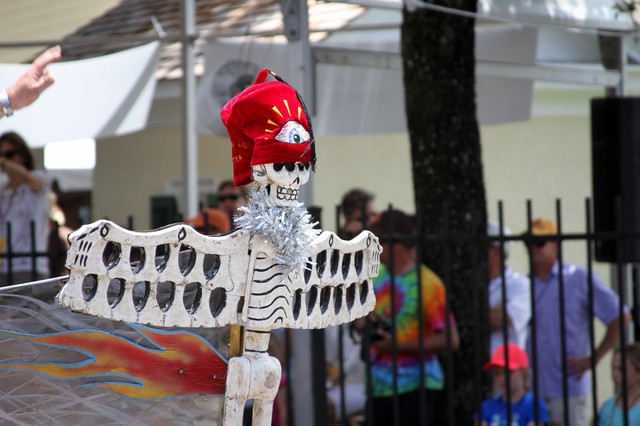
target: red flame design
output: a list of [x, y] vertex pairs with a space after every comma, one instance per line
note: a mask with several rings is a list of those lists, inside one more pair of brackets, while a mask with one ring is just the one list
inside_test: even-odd
[[192, 394], [224, 394], [227, 361], [201, 336], [185, 331], [163, 331], [140, 326], [130, 325], [157, 347], [153, 348], [145, 347], [119, 336], [96, 330], [81, 330], [41, 335], [29, 335], [4, 331], [0, 331], [0, 335], [14, 339], [76, 351], [87, 355], [89, 359], [80, 363], [44, 363], [0, 364], [0, 368], [5, 369], [36, 372], [56, 379], [91, 379], [90, 385], [111, 390], [135, 398], [164, 398]]

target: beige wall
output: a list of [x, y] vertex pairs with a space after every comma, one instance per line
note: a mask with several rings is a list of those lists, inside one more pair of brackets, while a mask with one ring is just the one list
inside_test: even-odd
[[[128, 216], [132, 214], [135, 229], [148, 229], [150, 225], [150, 197], [156, 195], [166, 195], [166, 182], [169, 177], [180, 178], [182, 174], [182, 142], [181, 129], [175, 126], [150, 129], [126, 136], [100, 140], [96, 146], [97, 160], [94, 173], [93, 204], [92, 209], [93, 219], [106, 217], [121, 224], [126, 224]], [[226, 139], [202, 135], [199, 140], [199, 168], [201, 177], [212, 177], [218, 181], [231, 176], [230, 153], [230, 145]]]
[[389, 203], [393, 203], [395, 207], [410, 212], [414, 211], [412, 175], [410, 165], [410, 149], [407, 134], [393, 134], [389, 135], [373, 135], [357, 137], [317, 136], [318, 168], [313, 178], [314, 188], [314, 201], [323, 208], [323, 229], [335, 230], [335, 206], [340, 203], [342, 195], [350, 189], [356, 187], [365, 189], [375, 194], [375, 206], [377, 210], [384, 210]]

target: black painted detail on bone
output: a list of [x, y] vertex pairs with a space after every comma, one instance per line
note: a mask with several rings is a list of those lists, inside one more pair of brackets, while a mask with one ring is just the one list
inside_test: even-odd
[[351, 259], [351, 254], [349, 253], [344, 253], [342, 260], [342, 263], [341, 267], [343, 280], [344, 278], [345, 280], [348, 275], [350, 267]]
[[134, 307], [137, 312], [141, 312], [145, 307], [149, 297], [150, 291], [150, 285], [149, 281], [140, 281], [133, 284], [132, 290], [132, 299]]
[[302, 291], [303, 290], [299, 289], [294, 292], [292, 303], [292, 308], [293, 316], [294, 320], [297, 320], [299, 316], [301, 308], [302, 302]]
[[249, 317], [247, 318], [253, 321], [265, 321], [269, 320], [275, 315], [279, 312], [282, 312], [283, 315], [278, 317], [279, 318], [286, 318], [286, 312], [284, 308], [280, 307], [271, 312], [271, 314], [266, 317]]
[[[265, 268], [260, 268], [256, 267], [254, 270], [257, 272], [265, 272], [270, 270], [271, 269], [281, 266], [280, 264], [274, 263], [272, 264]], [[266, 259], [266, 257], [264, 258], [258, 258], [256, 259], [260, 260]]]
[[187, 276], [191, 271], [194, 267], [197, 255], [195, 251], [192, 247], [186, 245], [182, 245], [179, 252], [178, 261], [180, 271], [183, 276]]
[[340, 256], [340, 252], [337, 250], [333, 250], [331, 254], [330, 269], [331, 267], [331, 276], [334, 277], [337, 273], [339, 268]]
[[327, 310], [330, 302], [332, 288], [330, 287], [325, 287], [321, 289], [320, 300], [320, 311], [323, 315]]
[[142, 247], [131, 247], [129, 263], [133, 274], [137, 274], [143, 269], [145, 262], [145, 249]]
[[307, 315], [311, 315], [316, 304], [316, 303], [318, 296], [318, 286], [313, 285], [310, 289], [306, 294], [305, 299], [307, 310]]
[[369, 291], [368, 281], [367, 283], [366, 279], [364, 282], [358, 283], [359, 290], [360, 296], [360, 301], [361, 305], [364, 305], [366, 301]]
[[363, 266], [364, 253], [363, 251], [359, 251], [355, 253], [354, 260], [354, 264], [356, 272], [359, 277], [362, 272]]
[[169, 244], [163, 244], [156, 246], [155, 253], [155, 267], [158, 272], [162, 272], [166, 268], [170, 253], [170, 248]]
[[89, 274], [84, 277], [83, 281], [81, 286], [82, 296], [85, 302], [89, 302], [93, 299], [97, 292], [98, 284], [97, 275], [93, 274]]
[[269, 282], [273, 279], [278, 276], [282, 276], [284, 274], [281, 272], [275, 272], [275, 273], [263, 279], [254, 279], [254, 283], [260, 283], [260, 284]]
[[250, 310], [251, 309], [266, 309], [272, 306], [281, 299], [284, 300], [285, 304], [289, 305], [289, 299], [283, 295], [281, 295], [273, 299], [268, 305], [259, 306], [255, 305], [249, 305]]
[[346, 303], [348, 311], [350, 312], [354, 305], [356, 297], [357, 285], [356, 283], [353, 283], [348, 286], [346, 294]]
[[203, 263], [203, 270], [206, 280], [212, 280], [216, 276], [219, 270], [221, 265], [220, 256], [216, 254], [211, 254], [205, 253]]
[[107, 300], [111, 308], [116, 307], [121, 301], [125, 291], [124, 280], [120, 278], [114, 278], [110, 280], [107, 290]]
[[[226, 296], [226, 292], [223, 288], [219, 287], [211, 292], [209, 300], [209, 308], [213, 317], [216, 318], [222, 312], [225, 307], [227, 302]], [[244, 303], [244, 298], [240, 298], [238, 306], [238, 312], [241, 312], [243, 303]]]
[[202, 289], [200, 283], [196, 282], [190, 282], [185, 285], [183, 295], [183, 304], [188, 313], [192, 315], [196, 313], [200, 306], [201, 301], [202, 297]]
[[[254, 296], [262, 296], [267, 295], [271, 293], [277, 289], [283, 287], [287, 288], [289, 287], [285, 284], [280, 284], [271, 288], [267, 291], [258, 293], [259, 292], [252, 292], [251, 294]], [[269, 281], [268, 279], [267, 282]], [[256, 282], [258, 281], [253, 281]]]
[[305, 284], [308, 284], [310, 280], [312, 272], [313, 267], [312, 260], [308, 257], [304, 271], [304, 278]]
[[104, 223], [100, 229], [100, 234], [102, 238], [105, 238], [109, 233], [110, 229], [106, 222]]
[[111, 269], [119, 263], [122, 253], [121, 244], [109, 241], [105, 246], [103, 253], [102, 260], [107, 269]]
[[339, 314], [340, 311], [342, 307], [343, 286], [339, 286], [335, 288], [334, 293], [334, 311], [336, 315]]
[[322, 278], [326, 264], [327, 256], [327, 251], [325, 250], [317, 254], [316, 259], [316, 271], [318, 278]]
[[173, 303], [175, 296], [175, 283], [168, 281], [164, 281], [157, 284], [156, 291], [156, 300], [160, 309], [164, 312], [167, 312], [171, 307]]

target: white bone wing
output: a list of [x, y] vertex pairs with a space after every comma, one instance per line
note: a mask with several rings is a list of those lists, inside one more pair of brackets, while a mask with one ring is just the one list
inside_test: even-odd
[[323, 328], [349, 322], [364, 316], [373, 310], [376, 304], [372, 280], [378, 275], [381, 248], [378, 238], [369, 231], [364, 231], [352, 240], [348, 241], [342, 240], [334, 233], [325, 231], [308, 247], [306, 254], [309, 259], [308, 269], [304, 270], [293, 279], [294, 294], [293, 307], [294, 324], [290, 328]]
[[179, 224], [149, 232], [134, 232], [126, 230], [109, 221], [103, 220], [82, 227], [71, 235], [66, 265], [70, 270], [70, 279], [59, 294], [59, 302], [72, 310], [115, 320], [160, 326], [199, 327], [218, 327], [238, 321], [238, 305], [243, 297], [249, 264], [249, 235], [241, 231], [218, 237], [203, 236], [187, 225]]
[[307, 268], [282, 275], [277, 271], [287, 269], [270, 258], [272, 247], [260, 239], [252, 242], [250, 234], [241, 230], [227, 235], [215, 237], [203, 236], [187, 225], [180, 224], [148, 232], [128, 231], [109, 221], [102, 220], [83, 227], [71, 234], [66, 266], [70, 269], [70, 278], [58, 297], [61, 304], [75, 311], [116, 320], [160, 326], [197, 327], [219, 327], [229, 324], [240, 324], [264, 329], [279, 328], [321, 328], [348, 322], [365, 315], [376, 307], [372, 279], [377, 276], [381, 249], [377, 237], [365, 230], [351, 241], [344, 241], [331, 232], [324, 232], [308, 246], [305, 255], [308, 259]]

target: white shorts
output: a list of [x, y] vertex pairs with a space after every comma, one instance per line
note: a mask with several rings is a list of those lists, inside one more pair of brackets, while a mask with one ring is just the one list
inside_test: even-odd
[[[573, 397], [568, 399], [569, 417], [569, 426], [585, 426], [590, 424], [589, 422], [590, 394], [586, 394], [581, 396]], [[564, 419], [563, 398], [547, 400], [545, 401], [549, 410], [550, 419], [552, 424], [556, 423], [562, 426]]]

